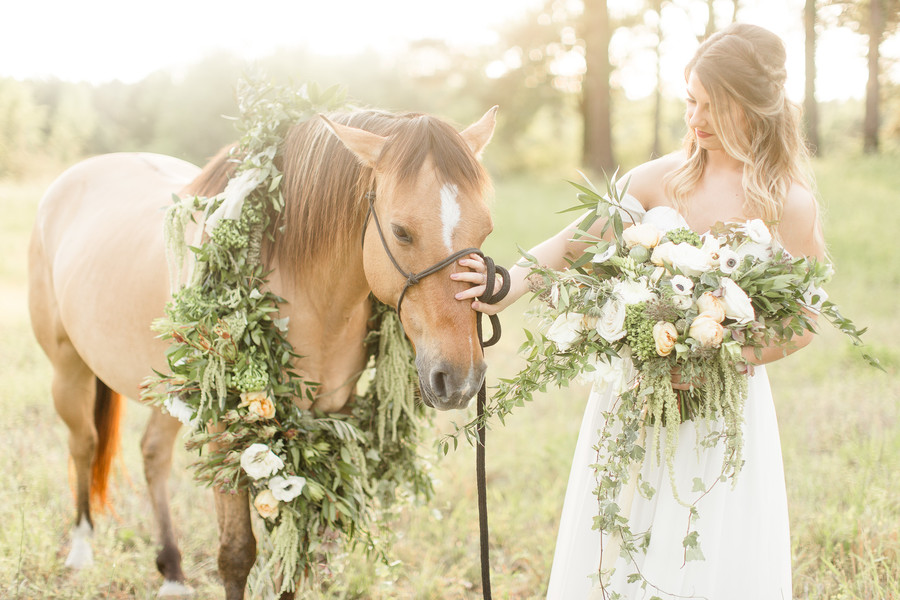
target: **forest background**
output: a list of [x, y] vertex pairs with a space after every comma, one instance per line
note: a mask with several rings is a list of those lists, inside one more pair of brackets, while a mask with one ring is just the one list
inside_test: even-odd
[[[283, 82], [342, 85], [360, 105], [437, 114], [462, 127], [499, 103], [498, 130], [483, 159], [495, 181], [494, 231], [483, 249], [505, 265], [517, 259], [516, 244], [527, 248], [571, 219], [557, 212], [574, 204], [573, 189], [565, 182], [586, 173], [599, 181], [601, 170], [623, 169], [678, 148], [684, 130], [682, 93], [661, 70], [674, 55], [688, 55], [710, 31], [733, 20], [753, 20], [754, 3], [704, 0], [613, 2], [547, 0], [534, 2], [507, 21], [490, 44], [459, 46], [437, 37], [407, 40], [398, 51], [322, 54], [301, 45], [284, 47], [250, 61], [226, 49], [177, 67], [164, 67], [132, 80], [79, 81], [51, 75], [13, 76], [0, 67], [0, 382], [0, 460], [7, 465], [0, 476], [0, 594], [4, 598], [150, 598], [160, 584], [153, 565], [155, 534], [142, 484], [138, 442], [147, 410], [132, 403], [124, 435], [115, 514], [98, 519], [95, 569], [75, 576], [62, 567], [73, 510], [66, 477], [66, 433], [49, 400], [49, 366], [31, 336], [25, 304], [25, 249], [38, 200], [55, 175], [79, 158], [112, 151], [157, 151], [200, 163], [233, 138], [236, 80], [253, 71]], [[793, 98], [805, 105], [829, 250], [838, 270], [829, 294], [861, 326], [870, 326], [866, 340], [888, 373], [873, 372], [841, 338], [827, 331], [807, 351], [770, 367], [780, 424], [791, 514], [795, 598], [900, 598], [900, 386], [897, 382], [900, 330], [894, 301], [900, 294], [900, 253], [893, 242], [900, 227], [900, 87], [897, 0], [797, 3], [786, 29], [795, 33], [790, 51], [807, 58], [803, 72], [793, 72]], [[500, 598], [543, 598], [565, 484], [587, 390], [579, 387], [549, 391], [490, 433], [488, 463], [495, 593]], [[393, 517], [395, 565], [376, 565], [353, 553], [340, 565], [338, 583], [314, 598], [479, 598], [473, 452], [466, 446], [439, 461], [430, 445], [421, 454], [435, 460], [436, 498]], [[215, 530], [210, 493], [194, 484], [185, 468], [193, 456], [180, 451], [172, 480], [173, 508], [190, 581], [202, 597], [219, 597], [215, 568]], [[859, 53], [860, 85], [817, 101], [816, 82], [825, 82], [835, 67], [814, 42], [837, 34], [854, 41], [844, 52]], [[524, 303], [504, 312], [504, 339], [488, 352], [489, 378], [509, 376], [520, 366], [516, 351], [529, 324]], [[685, 28], [676, 47], [662, 24], [673, 21]], [[448, 430], [459, 415], [438, 415], [435, 437]]]

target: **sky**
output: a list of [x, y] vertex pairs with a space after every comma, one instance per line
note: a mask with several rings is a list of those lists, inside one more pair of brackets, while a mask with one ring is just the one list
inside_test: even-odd
[[[99, 83], [116, 79], [130, 84], [159, 69], [178, 69], [222, 48], [248, 60], [264, 56], [281, 47], [302, 46], [320, 55], [378, 52], [387, 55], [401, 51], [407, 41], [433, 37], [461, 47], [490, 46], [498, 41], [497, 29], [542, 2], [538, 0], [454, 0], [450, 3], [421, 0], [158, 0], [140, 3], [126, 0], [5, 0], [0, 25], [0, 77], [48, 78]], [[861, 38], [845, 30], [827, 32], [820, 40], [818, 60], [820, 66], [817, 97], [821, 100], [863, 97], [866, 82], [865, 47]], [[782, 36], [788, 47], [789, 94], [799, 101], [803, 88], [803, 36], [800, 18], [803, 0], [744, 0], [740, 20], [763, 25]], [[697, 45], [684, 9], [671, 7], [664, 16], [667, 37], [663, 66], [668, 89], [681, 87], [683, 67]], [[619, 76], [630, 97], [648, 95], [654, 83], [648, 54]], [[614, 40], [613, 55], [632, 52], [640, 41], [621, 36]], [[625, 10], [634, 0], [610, 0], [611, 10]], [[885, 50], [900, 58], [900, 40], [893, 40]], [[703, 12], [702, 3], [692, 3]]]

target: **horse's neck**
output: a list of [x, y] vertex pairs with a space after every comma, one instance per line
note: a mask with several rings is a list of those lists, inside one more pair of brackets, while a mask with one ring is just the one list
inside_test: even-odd
[[281, 308], [282, 315], [290, 317], [288, 337], [296, 353], [301, 356], [296, 366], [305, 379], [318, 383], [316, 407], [327, 412], [339, 411], [347, 402], [355, 388], [356, 381], [365, 365], [363, 341], [370, 312], [369, 287], [365, 277], [360, 256], [345, 258], [337, 263], [298, 269], [295, 277], [283, 277], [278, 274], [282, 272], [277, 265], [271, 279], [273, 291], [287, 301]]

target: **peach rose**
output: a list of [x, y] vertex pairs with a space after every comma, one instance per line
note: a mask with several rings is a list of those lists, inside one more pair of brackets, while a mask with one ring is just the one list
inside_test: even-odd
[[241, 394], [241, 402], [239, 407], [247, 407], [249, 412], [265, 419], [270, 419], [275, 417], [275, 407], [272, 400], [265, 391], [255, 391], [253, 392], [246, 392]]
[[717, 323], [721, 323], [725, 318], [725, 308], [720, 300], [710, 292], [704, 292], [696, 301], [700, 314], [705, 314], [713, 318]]
[[718, 347], [722, 342], [724, 335], [724, 329], [721, 324], [708, 314], [701, 314], [692, 321], [689, 330], [689, 335], [698, 341], [701, 345], [709, 347]]
[[672, 351], [677, 341], [678, 333], [673, 323], [663, 321], [659, 321], [654, 326], [652, 332], [656, 347], [657, 354], [661, 356], [668, 356]]
[[661, 233], [659, 229], [651, 223], [641, 223], [624, 229], [622, 236], [623, 240], [629, 248], [639, 245], [651, 250], [658, 244], [661, 237]]
[[279, 501], [274, 495], [272, 491], [268, 489], [264, 489], [256, 496], [253, 502], [254, 506], [259, 514], [266, 519], [273, 520], [278, 516], [279, 510]]

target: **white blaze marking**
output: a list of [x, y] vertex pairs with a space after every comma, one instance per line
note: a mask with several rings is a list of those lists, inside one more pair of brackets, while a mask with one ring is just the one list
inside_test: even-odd
[[447, 184], [442, 187], [440, 191], [441, 203], [441, 218], [443, 226], [443, 240], [449, 252], [453, 252], [452, 237], [454, 232], [461, 219], [461, 211], [459, 203], [457, 200], [458, 190], [457, 186], [451, 184]]

